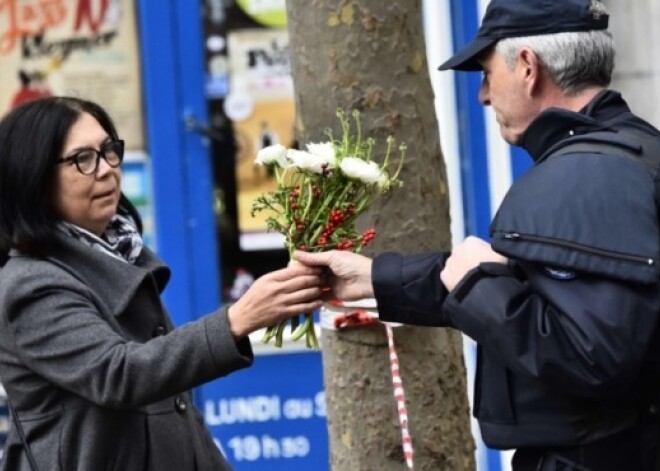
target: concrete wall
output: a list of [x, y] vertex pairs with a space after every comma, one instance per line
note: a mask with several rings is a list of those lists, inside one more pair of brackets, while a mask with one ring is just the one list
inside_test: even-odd
[[611, 88], [622, 92], [634, 112], [658, 127], [660, 126], [660, 2], [656, 0], [634, 0], [630, 1], [612, 0], [603, 0], [610, 12], [610, 30], [613, 35], [617, 52], [615, 71]]

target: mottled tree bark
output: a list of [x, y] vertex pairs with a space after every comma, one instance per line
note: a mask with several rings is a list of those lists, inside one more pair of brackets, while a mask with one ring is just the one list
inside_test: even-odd
[[[297, 110], [297, 130], [302, 143], [326, 141], [324, 130], [331, 126], [336, 137], [341, 134], [335, 114], [338, 107], [362, 111], [363, 135], [374, 136], [378, 141], [377, 152], [382, 158], [386, 137], [391, 135], [408, 145], [408, 156], [401, 176], [405, 187], [385, 195], [361, 222], [362, 228], [375, 227], [378, 234], [368, 254], [391, 250], [406, 253], [450, 249], [447, 182], [444, 163], [440, 148], [433, 94], [428, 74], [419, 0], [287, 0], [292, 64]], [[322, 336], [323, 363], [330, 433], [331, 466], [334, 471], [384, 471], [405, 469], [397, 410], [393, 395], [386, 338], [382, 325], [339, 333], [325, 330]], [[470, 430], [461, 338], [457, 332], [438, 328], [400, 327], [394, 330], [406, 395], [417, 470], [461, 470], [474, 468], [474, 445]]]

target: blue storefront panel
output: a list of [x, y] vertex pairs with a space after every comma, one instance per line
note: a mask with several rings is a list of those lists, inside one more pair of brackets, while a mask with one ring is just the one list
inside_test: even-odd
[[234, 373], [227, 377], [201, 387], [198, 397], [205, 421], [228, 460], [240, 471], [328, 471], [328, 438], [320, 351], [284, 353], [257, 356], [251, 368]]

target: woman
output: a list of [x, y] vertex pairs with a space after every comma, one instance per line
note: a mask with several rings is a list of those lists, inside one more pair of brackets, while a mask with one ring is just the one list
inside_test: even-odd
[[0, 273], [0, 379], [7, 392], [16, 418], [5, 448], [3, 470], [225, 470], [230, 469], [205, 427], [201, 415], [192, 405], [188, 389], [250, 365], [253, 359], [248, 333], [293, 315], [320, 307], [319, 272], [302, 266], [286, 268], [261, 277], [238, 302], [179, 328], [173, 328], [159, 297], [169, 278], [169, 269], [141, 242], [139, 215], [120, 190], [123, 145], [108, 114], [94, 103], [74, 98], [53, 97], [30, 102], [9, 113], [0, 123], [0, 256], [5, 264]]

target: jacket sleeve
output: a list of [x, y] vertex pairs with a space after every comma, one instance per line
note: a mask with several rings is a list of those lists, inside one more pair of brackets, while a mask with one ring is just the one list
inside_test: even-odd
[[29, 369], [51, 383], [104, 407], [119, 408], [131, 408], [163, 399], [250, 365], [253, 357], [248, 338], [236, 343], [231, 333], [225, 308], [144, 343], [125, 340], [102, 316], [87, 288], [54, 267], [49, 273], [28, 274], [23, 279], [15, 281], [3, 295], [5, 300], [2, 328], [15, 346], [11, 349]]
[[385, 253], [375, 258], [372, 265], [372, 281], [375, 295], [378, 305], [379, 318], [384, 321], [398, 322], [415, 325], [428, 326], [445, 326], [441, 312], [447, 291], [440, 279], [440, 273], [444, 267], [445, 261], [449, 254], [438, 252], [428, 252], [415, 255], [405, 256], [395, 253]]
[[660, 296], [657, 285], [625, 282], [592, 275], [578, 274], [572, 279], [556, 279], [541, 265], [521, 262], [513, 272], [510, 265], [483, 264], [468, 274], [447, 298], [443, 309], [452, 324], [479, 343], [486, 352], [499, 358], [503, 364], [517, 374], [543, 381], [551, 388], [579, 395], [617, 394], [629, 388], [639, 369], [656, 327], [660, 308]]

